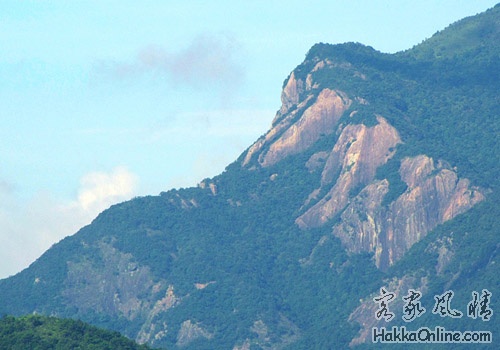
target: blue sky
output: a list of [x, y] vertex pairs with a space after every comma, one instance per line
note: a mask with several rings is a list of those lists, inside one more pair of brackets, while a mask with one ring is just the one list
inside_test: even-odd
[[280, 94], [283, 81], [302, 60], [310, 47], [317, 42], [338, 43], [350, 41], [361, 42], [383, 52], [395, 52], [410, 48], [457, 20], [483, 11], [495, 5], [495, 1], [478, 0], [472, 1], [368, 1], [159, 1], [82, 1], [2, 0], [0, 4], [0, 259], [0, 278], [13, 274], [26, 267], [54, 243], [75, 232], [110, 205], [140, 195], [155, 194], [173, 188], [194, 186], [201, 180], [218, 174], [268, 128], [280, 104]]

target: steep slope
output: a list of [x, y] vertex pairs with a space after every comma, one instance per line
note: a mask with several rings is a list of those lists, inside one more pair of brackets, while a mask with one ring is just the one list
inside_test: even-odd
[[[500, 292], [496, 260], [498, 248], [498, 206], [499, 66], [498, 29], [500, 6], [452, 26], [411, 50], [393, 55], [383, 54], [361, 44], [315, 45], [283, 84], [282, 103], [269, 131], [260, 138], [219, 176], [201, 181], [198, 187], [171, 191], [118, 204], [101, 213], [90, 225], [55, 245], [26, 270], [0, 282], [0, 315], [36, 313], [77, 318], [118, 331], [140, 342], [166, 348], [207, 349], [291, 348], [302, 349], [356, 346], [370, 347], [370, 328], [379, 324], [373, 299], [382, 286], [401, 297], [411, 288], [421, 290], [428, 309], [432, 308], [433, 297], [453, 288], [456, 302], [466, 306], [472, 291], [487, 289], [495, 295]], [[429, 311], [413, 325], [444, 325], [454, 330], [480, 329], [499, 334], [498, 322], [484, 323], [470, 318], [455, 322], [435, 316]], [[472, 35], [485, 20], [493, 26], [485, 37], [455, 51], [450, 38]], [[446, 57], [427, 53], [446, 46]]]

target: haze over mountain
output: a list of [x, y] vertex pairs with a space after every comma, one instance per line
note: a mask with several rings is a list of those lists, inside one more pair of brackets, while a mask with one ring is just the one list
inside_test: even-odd
[[372, 300], [382, 287], [397, 294], [399, 300], [392, 305], [397, 317], [392, 325], [401, 325], [402, 297], [411, 289], [420, 291], [427, 311], [406, 328], [442, 326], [454, 330], [486, 330], [499, 335], [498, 322], [485, 322], [465, 316], [459, 319], [443, 318], [431, 312], [435, 295], [454, 290], [453, 306], [465, 312], [472, 292], [486, 289], [496, 296], [500, 291], [497, 265], [499, 201], [499, 137], [500, 6], [458, 22], [411, 49], [397, 54], [384, 54], [358, 43], [313, 45], [303, 62], [284, 80], [281, 106], [268, 130], [219, 176], [201, 181], [198, 187], [170, 191], [117, 204], [100, 214], [92, 223], [52, 247], [31, 266], [15, 276], [0, 281], [0, 314], [41, 314], [76, 318], [117, 331], [141, 343], [164, 348], [209, 349], [289, 348], [293, 349], [371, 347], [370, 328], [386, 324], [375, 317], [377, 306]]

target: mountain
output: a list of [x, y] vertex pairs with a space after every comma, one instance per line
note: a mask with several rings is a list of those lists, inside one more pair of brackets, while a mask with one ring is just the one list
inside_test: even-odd
[[91, 326], [80, 321], [35, 315], [16, 318], [10, 316], [0, 319], [0, 348], [4, 350], [27, 349], [35, 349], [39, 350], [52, 349], [68, 350], [81, 349], [87, 349], [104, 350], [108, 349], [121, 350], [146, 350], [150, 348], [145, 345], [139, 345], [128, 339], [116, 332], [107, 331]]
[[[92, 223], [53, 246], [26, 270], [0, 282], [0, 314], [22, 315], [32, 313], [78, 319], [125, 334], [138, 342], [170, 349], [244, 349], [379, 348], [371, 342], [372, 327], [406, 326], [408, 330], [437, 326], [456, 331], [489, 331], [495, 338], [499, 333], [499, 322], [487, 322], [481, 317], [468, 317], [467, 312], [475, 291], [481, 296], [483, 317], [491, 308], [495, 319], [496, 296], [500, 295], [497, 261], [499, 229], [499, 139], [500, 5], [485, 12], [459, 21], [412, 49], [394, 54], [385, 54], [358, 43], [313, 45], [302, 62], [284, 81], [280, 107], [269, 129], [219, 176], [201, 181], [197, 187], [169, 191], [117, 204], [100, 214]], [[427, 311], [410, 323], [402, 321], [404, 306], [402, 298], [412, 290], [421, 293], [421, 304]], [[396, 317], [389, 323], [376, 317], [378, 305], [374, 300], [383, 290], [398, 297], [390, 306]], [[448, 311], [462, 310], [463, 318], [440, 317], [437, 297], [448, 301]], [[494, 348], [492, 343], [483, 343], [477, 348]], [[467, 348], [467, 344], [453, 344], [454, 348]], [[486, 301], [484, 291], [493, 295]], [[395, 349], [409, 344], [393, 344]]]

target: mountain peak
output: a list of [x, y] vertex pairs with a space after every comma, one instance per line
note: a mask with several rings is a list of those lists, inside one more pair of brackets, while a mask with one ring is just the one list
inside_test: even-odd
[[[140, 197], [111, 207], [77, 233], [56, 244], [26, 270], [0, 282], [0, 314], [41, 314], [82, 319], [95, 325], [120, 331], [137, 341], [171, 349], [220, 348], [238, 349], [301, 348], [343, 348], [364, 342], [367, 348], [377, 348], [368, 337], [372, 326], [387, 326], [376, 319], [373, 298], [382, 287], [401, 298], [409, 289], [422, 291], [422, 302], [433, 302], [433, 297], [453, 288], [456, 303], [466, 307], [472, 292], [486, 289], [495, 295], [500, 293], [498, 279], [498, 220], [500, 216], [498, 158], [498, 69], [497, 45], [495, 27], [482, 37], [484, 17], [497, 24], [499, 7], [447, 29], [432, 39], [404, 53], [388, 55], [357, 43], [313, 45], [303, 62], [285, 79], [279, 108], [270, 129], [220, 175], [202, 181], [198, 187], [169, 191], [156, 196]], [[442, 326], [443, 318], [428, 312], [411, 325], [417, 328]], [[480, 35], [480, 42], [456, 47], [453, 38], [473, 35]], [[458, 326], [468, 330], [478, 325], [476, 320], [464, 317]], [[499, 322], [481, 323], [481, 329], [499, 333]], [[403, 325], [400, 316], [393, 325]], [[470, 55], [477, 47], [481, 55]]]

